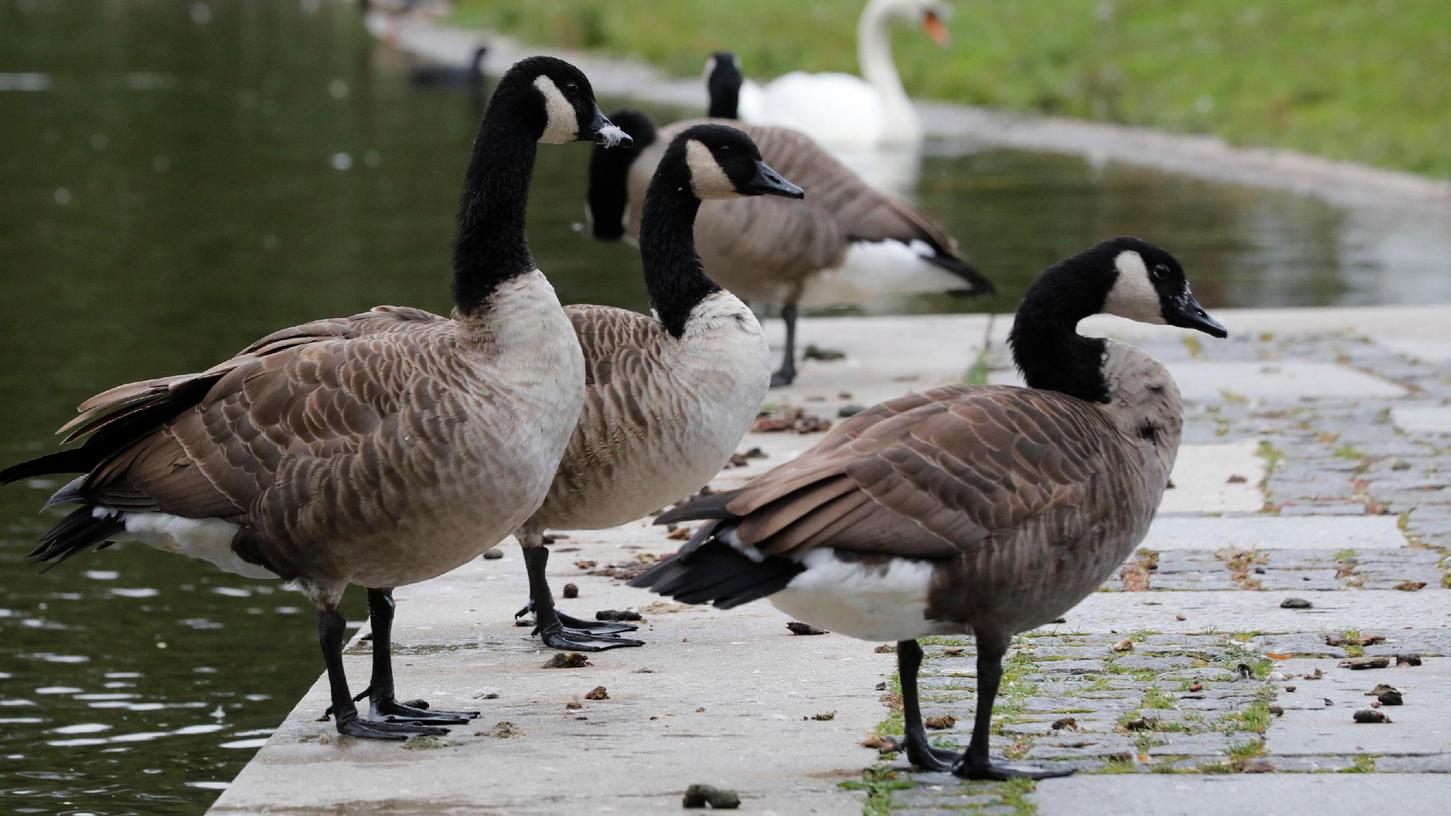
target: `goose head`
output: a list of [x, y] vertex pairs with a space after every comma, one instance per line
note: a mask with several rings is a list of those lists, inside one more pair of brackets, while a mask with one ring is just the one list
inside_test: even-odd
[[716, 52], [707, 59], [704, 73], [709, 99], [708, 116], [712, 118], [738, 119], [739, 95], [744, 79], [739, 58], [731, 52]]
[[518, 62], [502, 77], [494, 96], [494, 100], [522, 99], [524, 119], [537, 135], [538, 141], [551, 144], [560, 144], [575, 141], [592, 141], [599, 146], [612, 147], [630, 144], [630, 137], [606, 117], [598, 108], [589, 79], [577, 68], [565, 61], [549, 57], [531, 57]]
[[751, 138], [742, 131], [723, 125], [705, 124], [691, 127], [676, 136], [665, 153], [658, 171], [683, 169], [688, 174], [690, 191], [700, 200], [721, 199], [749, 196], [771, 195], [797, 199], [805, 198], [803, 190], [783, 177], [762, 160], [759, 150]]
[[1208, 314], [1194, 296], [1181, 264], [1166, 251], [1144, 240], [1132, 237], [1119, 237], [1102, 243], [1087, 253], [1083, 263], [1090, 265], [1089, 273], [1098, 276], [1103, 297], [1101, 312], [1151, 324], [1165, 324], [1199, 331], [1217, 338], [1227, 337], [1227, 329]]
[[610, 114], [609, 119], [626, 134], [629, 140], [624, 146], [612, 149], [599, 145], [593, 149], [589, 167], [589, 177], [587, 197], [588, 207], [587, 214], [595, 239], [611, 241], [620, 240], [626, 231], [624, 222], [628, 198], [628, 180], [630, 167], [640, 153], [656, 141], [656, 126], [646, 114], [630, 109], [620, 109]]

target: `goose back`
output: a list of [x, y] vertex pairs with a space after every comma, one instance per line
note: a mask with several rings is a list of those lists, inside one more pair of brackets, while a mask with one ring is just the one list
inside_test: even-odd
[[[812, 300], [812, 278], [826, 271], [847, 269], [854, 250], [865, 244], [886, 243], [888, 251], [927, 253], [955, 259], [958, 246], [940, 225], [898, 199], [875, 189], [801, 133], [784, 128], [721, 121], [741, 129], [753, 138], [767, 162], [811, 192], [800, 202], [767, 197], [702, 202], [695, 228], [696, 245], [710, 277], [743, 297], [808, 306], [868, 300], [879, 291], [844, 297], [838, 287]], [[625, 228], [628, 235], [638, 236], [645, 189], [672, 136], [693, 125], [717, 120], [682, 121], [661, 129], [655, 142], [642, 151], [629, 170]], [[924, 280], [925, 291], [976, 287], [980, 284], [928, 267], [939, 274]]]

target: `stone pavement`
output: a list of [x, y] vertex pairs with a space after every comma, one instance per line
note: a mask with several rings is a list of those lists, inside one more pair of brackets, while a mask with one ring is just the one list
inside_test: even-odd
[[[1405, 814], [1440, 813], [1451, 798], [1451, 560], [1451, 458], [1451, 307], [1214, 312], [1233, 332], [1226, 342], [1109, 319], [1087, 321], [1083, 331], [1129, 338], [1167, 363], [1187, 397], [1185, 443], [1159, 518], [1140, 550], [1113, 579], [1056, 625], [1021, 636], [1011, 654], [996, 722], [995, 751], [1079, 770], [1077, 777], [1030, 784], [963, 783], [947, 775], [912, 773], [900, 756], [860, 747], [870, 734], [900, 732], [892, 654], [840, 636], [793, 637], [783, 615], [763, 603], [728, 612], [662, 603], [611, 578], [680, 544], [642, 523], [559, 539], [550, 565], [557, 593], [566, 581], [581, 589], [566, 609], [633, 608], [643, 613], [646, 647], [592, 655], [590, 667], [548, 670], [543, 652], [508, 620], [525, 595], [522, 565], [511, 544], [502, 560], [471, 564], [433, 582], [401, 589], [396, 635], [400, 689], [446, 707], [480, 707], [483, 719], [444, 738], [398, 746], [340, 741], [317, 716], [325, 706], [325, 690], [317, 684], [216, 803], [215, 813], [555, 813], [676, 811], [685, 786], [701, 781], [739, 790], [744, 813], [1154, 813], [1357, 814], [1379, 803]], [[1008, 318], [937, 317], [809, 319], [802, 324], [803, 342], [846, 353], [842, 361], [807, 360], [798, 385], [769, 399], [824, 418], [916, 388], [959, 380], [976, 359], [989, 363], [991, 381], [1012, 381], [1003, 346]], [[940, 745], [964, 745], [974, 706], [971, 640], [932, 639], [922, 674], [925, 714], [946, 717], [933, 732]], [[714, 483], [726, 487], [806, 449], [820, 433], [751, 433], [740, 450], [761, 449]], [[355, 644], [346, 659], [356, 685], [367, 672], [366, 644]], [[1379, 683], [1396, 687], [1404, 704], [1371, 709]], [[1379, 657], [1386, 668], [1345, 669], [1343, 660]], [[1390, 723], [1357, 724], [1360, 709], [1389, 714]], [[608, 700], [586, 699], [595, 686], [606, 686]]]

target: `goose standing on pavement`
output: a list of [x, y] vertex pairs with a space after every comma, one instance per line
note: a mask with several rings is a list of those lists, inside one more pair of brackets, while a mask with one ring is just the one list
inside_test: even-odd
[[[788, 385], [794, 380], [796, 323], [799, 307], [869, 303], [884, 296], [936, 292], [971, 294], [992, 293], [993, 285], [959, 255], [956, 243], [936, 222], [898, 199], [870, 187], [810, 139], [790, 129], [732, 123], [752, 138], [767, 163], [811, 192], [803, 203], [761, 198], [704, 202], [696, 219], [694, 235], [706, 275], [742, 298], [780, 304], [786, 327], [786, 349], [781, 367], [772, 377], [773, 386]], [[645, 191], [666, 147], [681, 131], [710, 119], [679, 122], [658, 131], [648, 117], [634, 110], [618, 110], [610, 116], [635, 142], [626, 150], [594, 152], [590, 165], [589, 206], [594, 235], [602, 240], [639, 239]]]
[[[1182, 419], [1178, 389], [1162, 364], [1130, 345], [1077, 335], [1075, 326], [1097, 312], [1227, 336], [1195, 300], [1177, 260], [1144, 240], [1118, 237], [1053, 266], [1030, 288], [1017, 312], [1009, 343], [1029, 387], [950, 385], [878, 404], [841, 424], [811, 450], [733, 491], [703, 497], [659, 517], [658, 522], [709, 520], [678, 553], [630, 583], [685, 602], [731, 607], [764, 597], [797, 620], [868, 640], [897, 640], [908, 757], [917, 766], [976, 779], [1041, 778], [1064, 773], [994, 760], [989, 755], [990, 720], [1004, 655], [1013, 634], [1053, 621], [1099, 587], [1143, 539], [1161, 499], [1179, 445]], [[916, 678], [922, 655], [916, 637], [971, 633], [977, 640], [978, 699], [971, 743], [962, 755], [928, 745], [919, 710]]]
[[792, 127], [833, 148], [850, 146], [915, 145], [922, 141], [922, 128], [916, 112], [904, 89], [891, 52], [891, 26], [897, 22], [918, 23], [939, 46], [947, 44], [948, 34], [944, 21], [951, 13], [951, 7], [935, 0], [869, 0], [858, 20], [858, 57], [861, 74], [791, 72], [760, 87], [748, 82], [740, 91], [739, 118], [748, 123]]
[[542, 540], [545, 530], [605, 529], [637, 519], [696, 491], [721, 470], [760, 409], [770, 382], [770, 353], [763, 331], [747, 306], [704, 274], [691, 231], [702, 201], [766, 195], [800, 200], [804, 192], [767, 166], [750, 138], [735, 128], [708, 124], [689, 127], [674, 137], [657, 166], [645, 197], [640, 243], [646, 286], [656, 318], [619, 308], [585, 305], [565, 307], [585, 352], [586, 384], [585, 408], [544, 503], [517, 534], [530, 576], [531, 603], [538, 633], [550, 647], [592, 651], [643, 643], [617, 635], [635, 626], [589, 622], [557, 613], [544, 573], [549, 553]]
[[[393, 587], [423, 581], [466, 563], [517, 529], [541, 503], [582, 408], [585, 368], [576, 336], [547, 280], [534, 264], [525, 237], [526, 200], [537, 144], [592, 139], [604, 145], [625, 138], [598, 110], [587, 77], [566, 62], [542, 57], [520, 61], [501, 80], [482, 122], [465, 178], [453, 261], [454, 314], [448, 318], [411, 308], [382, 307], [348, 318], [321, 320], [273, 333], [227, 361], [202, 372], [121, 385], [86, 401], [62, 431], [85, 444], [0, 471], [0, 482], [54, 473], [82, 473], [47, 502], [80, 505], [43, 536], [33, 558], [58, 563], [112, 539], [135, 539], [164, 551], [200, 558], [234, 574], [293, 581], [315, 605], [337, 731], [355, 737], [390, 739], [447, 732], [436, 725], [461, 722], [478, 714], [430, 710], [424, 702], [398, 703], [389, 658]], [[346, 621], [337, 606], [349, 583], [367, 587], [373, 636], [372, 719], [360, 719], [344, 675], [341, 652]]]

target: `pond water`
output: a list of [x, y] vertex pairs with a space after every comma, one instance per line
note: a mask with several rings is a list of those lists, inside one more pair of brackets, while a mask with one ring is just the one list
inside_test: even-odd
[[[8, 463], [49, 449], [52, 432], [84, 397], [117, 382], [205, 367], [274, 328], [389, 302], [446, 310], [448, 260], [457, 190], [483, 100], [413, 87], [408, 60], [369, 39], [352, 5], [338, 2], [93, 2], [0, 0], [0, 277], [6, 289], [0, 308], [0, 461]], [[0, 490], [0, 812], [197, 814], [211, 802], [320, 671], [310, 608], [300, 596], [137, 547], [107, 549], [40, 575], [24, 556], [49, 521], [34, 513], [54, 484], [36, 481]], [[1055, 156], [935, 147], [924, 160], [915, 200], [946, 223], [1003, 293], [991, 301], [925, 297], [882, 305], [881, 310], [1011, 309], [1032, 276], [1052, 261], [1111, 234], [1135, 232], [1169, 247], [1186, 263], [1202, 301], [1211, 307], [1451, 300], [1451, 255], [1412, 219], [1340, 210], [1317, 201]], [[586, 146], [541, 149], [530, 212], [532, 246], [565, 300], [644, 307], [637, 256], [628, 246], [595, 244], [580, 231]], [[365, 617], [360, 597], [346, 607], [355, 621]]]

